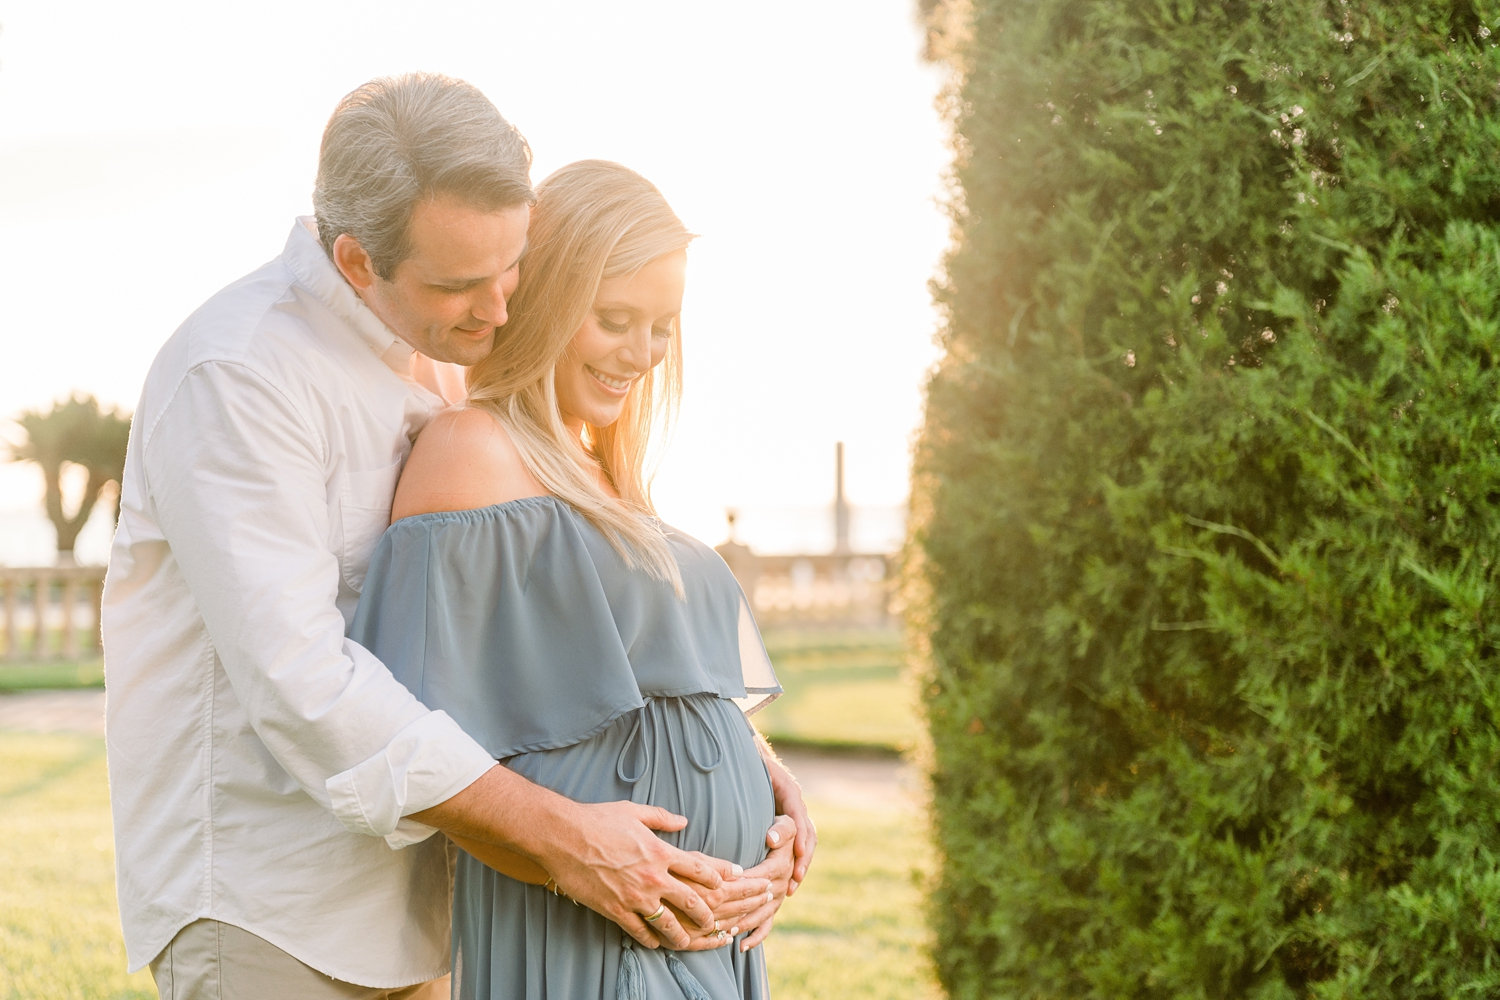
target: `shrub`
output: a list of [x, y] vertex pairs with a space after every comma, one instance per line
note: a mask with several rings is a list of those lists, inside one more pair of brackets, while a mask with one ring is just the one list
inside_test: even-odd
[[924, 683], [940, 870], [931, 893], [939, 975], [953, 997], [1456, 997], [1500, 994], [1500, 614], [1500, 154], [1500, 10], [1488, 3], [1337, 0], [975, 0], [953, 48], [954, 245], [936, 290], [946, 325], [915, 464], [913, 558], [922, 599], [912, 622], [927, 639]]

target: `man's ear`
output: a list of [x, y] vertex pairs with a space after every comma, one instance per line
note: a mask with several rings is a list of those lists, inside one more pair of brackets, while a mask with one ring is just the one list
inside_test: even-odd
[[368, 289], [374, 282], [376, 278], [371, 258], [356, 239], [346, 232], [336, 237], [333, 247], [333, 262], [352, 287], [362, 292]]

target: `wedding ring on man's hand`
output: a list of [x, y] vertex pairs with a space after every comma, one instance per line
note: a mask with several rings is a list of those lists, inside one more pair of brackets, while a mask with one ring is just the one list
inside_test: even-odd
[[666, 911], [665, 903], [662, 903], [651, 915], [643, 917], [646, 922], [654, 922], [660, 918]]

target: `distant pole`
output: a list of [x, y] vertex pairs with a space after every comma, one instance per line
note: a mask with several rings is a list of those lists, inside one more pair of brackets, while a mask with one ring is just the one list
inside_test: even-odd
[[844, 442], [836, 442], [836, 487], [834, 507], [834, 529], [835, 541], [834, 550], [836, 554], [847, 554], [850, 550], [849, 537], [850, 513], [844, 487]]

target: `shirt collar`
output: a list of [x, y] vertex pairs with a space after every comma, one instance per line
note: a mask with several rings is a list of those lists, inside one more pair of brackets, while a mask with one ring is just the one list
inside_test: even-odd
[[301, 284], [332, 310], [390, 369], [404, 376], [410, 374], [413, 348], [391, 331], [365, 304], [330, 260], [320, 241], [313, 216], [297, 218], [288, 239], [282, 256]]

